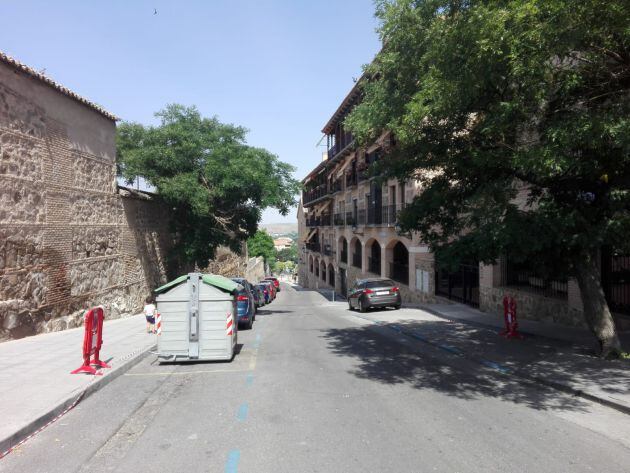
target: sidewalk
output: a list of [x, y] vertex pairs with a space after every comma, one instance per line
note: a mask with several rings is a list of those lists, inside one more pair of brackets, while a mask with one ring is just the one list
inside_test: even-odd
[[147, 334], [144, 316], [138, 315], [131, 317], [106, 321], [103, 330], [103, 346], [100, 357], [113, 367], [102, 371], [104, 376], [96, 376], [81, 374], [71, 375], [70, 371], [79, 367], [82, 363], [83, 327], [79, 328], [33, 336], [0, 344], [0, 437], [0, 455], [65, 410], [87, 389], [86, 395], [101, 387], [128, 369], [156, 344], [155, 335]]
[[[626, 360], [603, 360], [595, 356], [597, 344], [592, 334], [586, 330], [526, 320], [519, 321], [525, 340], [508, 340], [498, 335], [499, 330], [503, 327], [501, 318], [461, 304], [426, 304], [406, 307], [398, 311], [372, 311], [362, 314], [354, 312], [356, 316], [370, 320], [427, 344], [431, 345], [451, 355], [459, 356], [478, 363], [508, 376], [519, 377], [591, 400], [630, 414], [630, 362]], [[630, 334], [622, 333], [622, 344], [627, 351], [630, 346]]]

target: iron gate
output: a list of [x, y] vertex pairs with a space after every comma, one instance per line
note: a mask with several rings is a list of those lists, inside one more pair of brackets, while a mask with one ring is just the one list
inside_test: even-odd
[[453, 272], [449, 272], [445, 270], [439, 269], [436, 272], [436, 294], [440, 295], [459, 302], [476, 307], [479, 307], [479, 263], [475, 264], [461, 264], [458, 270]]

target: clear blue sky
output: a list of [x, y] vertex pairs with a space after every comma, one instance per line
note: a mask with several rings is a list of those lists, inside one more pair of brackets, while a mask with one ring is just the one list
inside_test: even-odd
[[[221, 121], [235, 123], [250, 128], [248, 143], [268, 149], [298, 168], [295, 176], [301, 180], [319, 161], [324, 148], [315, 146], [321, 137], [320, 130], [353, 85], [352, 78], [361, 76], [361, 66], [372, 59], [380, 47], [372, 0], [304, 0], [110, 1], [50, 1], [0, 0], [0, 49], [28, 65], [45, 73], [72, 90], [101, 105], [122, 119], [147, 124], [155, 123], [153, 113], [168, 103], [195, 104], [205, 116], [217, 115]], [[263, 224], [295, 220], [295, 211], [285, 219], [275, 211], [269, 210], [264, 213]]]

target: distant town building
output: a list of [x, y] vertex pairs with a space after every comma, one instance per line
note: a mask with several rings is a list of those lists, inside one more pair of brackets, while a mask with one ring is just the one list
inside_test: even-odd
[[293, 243], [293, 239], [288, 237], [282, 237], [274, 239], [274, 245], [276, 250], [278, 251], [291, 248], [291, 247]]

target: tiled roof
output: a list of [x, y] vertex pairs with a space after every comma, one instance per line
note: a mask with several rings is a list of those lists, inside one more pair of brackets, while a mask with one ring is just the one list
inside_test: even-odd
[[0, 61], [32, 77], [41, 81], [65, 95], [89, 107], [107, 118], [111, 120], [117, 121], [119, 118], [104, 109], [98, 105], [84, 98], [48, 77], [15, 59], [0, 51]]

